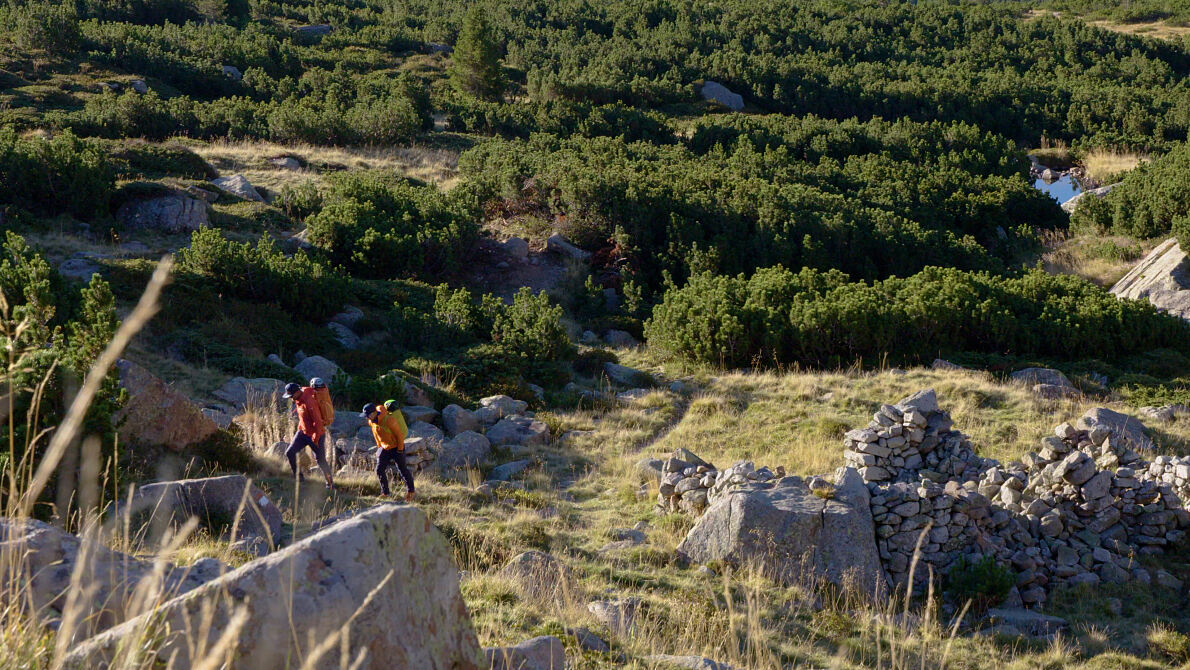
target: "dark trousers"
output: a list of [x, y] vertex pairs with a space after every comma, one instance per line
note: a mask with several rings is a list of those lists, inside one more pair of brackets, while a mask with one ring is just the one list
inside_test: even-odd
[[382, 494], [386, 496], [390, 494], [388, 475], [388, 469], [395, 464], [409, 492], [414, 492], [414, 479], [407, 466], [405, 453], [396, 449], [380, 449], [377, 460], [377, 473], [380, 483]]
[[313, 452], [320, 468], [325, 473], [329, 476], [330, 468], [325, 458], [324, 441], [325, 443], [325, 432], [317, 443], [304, 433], [300, 431], [297, 431], [285, 453], [293, 473], [297, 475], [297, 455], [304, 448], [308, 446]]

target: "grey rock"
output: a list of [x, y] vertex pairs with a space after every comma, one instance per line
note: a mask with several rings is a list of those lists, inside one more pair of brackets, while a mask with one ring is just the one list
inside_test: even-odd
[[636, 616], [641, 603], [640, 598], [626, 598], [615, 600], [604, 600], [589, 602], [587, 606], [592, 616], [615, 636], [621, 638], [628, 638], [633, 636], [636, 631]]
[[135, 79], [130, 81], [129, 85], [135, 93], [143, 95], [148, 93], [149, 88], [145, 81], [141, 79]]
[[340, 323], [333, 321], [327, 324], [327, 328], [331, 330], [336, 340], [344, 349], [351, 350], [359, 349], [361, 345], [361, 340], [359, 336], [346, 326]]
[[755, 561], [765, 564], [777, 579], [788, 582], [798, 579], [805, 570], [839, 585], [853, 581], [859, 588], [875, 593], [884, 590], [886, 583], [875, 542], [875, 530], [870, 508], [870, 494], [860, 475], [852, 468], [841, 468], [836, 474], [836, 493], [832, 499], [824, 499], [812, 494], [799, 478], [789, 477], [778, 480], [769, 488], [739, 489], [713, 503], [677, 548], [695, 563], [722, 561], [734, 564], [744, 564]]
[[116, 213], [116, 218], [125, 228], [154, 230], [166, 233], [185, 233], [209, 226], [208, 205], [201, 200], [177, 193], [148, 198], [131, 200], [120, 206]]
[[89, 258], [81, 257], [69, 258], [57, 267], [57, 272], [64, 278], [86, 283], [90, 281], [93, 276], [100, 273], [100, 267], [95, 261]]
[[1014, 372], [1009, 375], [1011, 379], [1031, 386], [1041, 384], [1064, 387], [1073, 388], [1073, 384], [1069, 380], [1063, 373], [1057, 370], [1046, 368], [1038, 368], [1034, 367], [1020, 370]]
[[913, 407], [923, 414], [928, 415], [938, 411], [937, 397], [934, 389], [924, 389], [902, 399], [897, 403], [897, 407]]
[[529, 251], [529, 245], [527, 241], [519, 237], [512, 237], [502, 243], [502, 247], [506, 254], [515, 260], [523, 262], [528, 259]]
[[262, 402], [267, 405], [271, 403], [274, 407], [284, 407], [282, 396], [285, 383], [280, 380], [269, 378], [248, 379], [241, 377], [234, 377], [212, 393], [215, 397], [227, 403], [237, 410], [242, 409], [250, 402]]
[[944, 359], [936, 359], [931, 363], [931, 368], [937, 370], [960, 370], [965, 369], [961, 366], [953, 363]]
[[1075, 399], [1081, 397], [1081, 392], [1074, 387], [1049, 384], [1037, 384], [1032, 387], [1032, 392], [1040, 398], [1053, 400], [1064, 399]]
[[223, 74], [234, 81], [241, 81], [243, 76], [241, 72], [237, 67], [230, 65], [223, 65], [222, 68]]
[[685, 670], [737, 670], [736, 667], [707, 658], [698, 656], [684, 656], [661, 654], [646, 656], [647, 661]]
[[528, 408], [528, 403], [524, 401], [514, 399], [506, 395], [499, 395], [482, 398], [480, 402], [481, 408], [487, 408], [495, 411], [497, 418], [502, 418], [508, 416], [524, 414]]
[[244, 475], [229, 475], [220, 477], [172, 481], [144, 485], [135, 490], [131, 497], [117, 508], [117, 516], [126, 515], [134, 517], [144, 514], [150, 527], [160, 527], [158, 521], [179, 524], [192, 516], [211, 525], [229, 523], [237, 528], [237, 539], [252, 536], [264, 538], [270, 545], [278, 545], [281, 539], [282, 515], [278, 507]]
[[307, 25], [299, 26], [294, 29], [297, 34], [304, 37], [320, 37], [329, 34], [333, 29], [331, 25], [327, 24], [316, 24], [314, 25]]
[[591, 253], [577, 247], [569, 242], [559, 233], [553, 233], [547, 240], [547, 250], [573, 260], [581, 262], [586, 262], [590, 260]]
[[741, 111], [744, 107], [744, 102], [742, 96], [733, 92], [722, 84], [711, 80], [707, 80], [700, 89], [700, 94], [704, 100], [718, 103], [734, 111]]
[[1152, 450], [1155, 446], [1152, 440], [1145, 433], [1144, 425], [1137, 418], [1109, 409], [1100, 407], [1090, 409], [1077, 421], [1078, 429], [1087, 430], [1097, 427], [1107, 428], [1113, 436], [1113, 444], [1117, 444], [1116, 440], [1121, 440], [1124, 445], [1134, 449], [1145, 451]]
[[1156, 247], [1111, 288], [1111, 293], [1120, 298], [1147, 300], [1159, 310], [1186, 319], [1190, 319], [1190, 281], [1190, 264], [1185, 263], [1186, 255], [1180, 248], [1176, 239], [1171, 238]]
[[1113, 190], [1120, 183], [1116, 183], [1085, 191], [1076, 194], [1065, 202], [1061, 204], [1061, 208], [1068, 213], [1073, 213], [1078, 206], [1083, 202], [1088, 199], [1096, 197], [1101, 198], [1105, 196]]
[[186, 397], [140, 366], [123, 358], [116, 363], [120, 387], [128, 393], [127, 399], [113, 417], [123, 444], [134, 446], [163, 447], [176, 452], [203, 441], [218, 432], [219, 426]]
[[225, 177], [221, 177], [211, 180], [211, 183], [223, 191], [240, 198], [247, 200], [264, 203], [264, 199], [248, 180], [247, 178], [240, 174]]
[[565, 652], [563, 642], [555, 636], [539, 636], [510, 647], [484, 648], [486, 667], [492, 670], [563, 670], [565, 666]]
[[625, 331], [612, 329], [607, 331], [603, 336], [603, 340], [609, 345], [614, 347], [625, 348], [637, 347], [641, 343], [634, 337]]
[[328, 385], [338, 376], [343, 376], [344, 374], [341, 368], [333, 362], [321, 356], [310, 356], [303, 359], [293, 367], [304, 379], [319, 377], [327, 381]]
[[605, 362], [603, 366], [604, 372], [611, 381], [624, 386], [635, 387], [640, 386], [642, 381], [652, 381], [652, 376], [645, 372], [640, 370], [610, 362]]
[[611, 648], [597, 635], [585, 627], [566, 629], [567, 635], [573, 637], [581, 648], [599, 653], [607, 653]]
[[412, 424], [418, 422], [434, 423], [439, 418], [440, 414], [437, 410], [432, 407], [420, 406], [407, 406], [400, 409], [406, 420], [407, 424]]
[[[284, 170], [297, 171], [302, 169], [302, 163], [297, 159], [291, 156], [276, 156], [268, 159], [268, 162], [275, 167]], [[343, 324], [349, 326], [352, 324]]]
[[456, 404], [450, 404], [441, 411], [442, 423], [447, 435], [454, 436], [466, 431], [479, 432], [482, 428], [481, 423], [474, 413]]
[[548, 426], [543, 422], [521, 416], [514, 416], [501, 419], [498, 423], [487, 430], [486, 434], [494, 446], [507, 446], [512, 445], [527, 446], [542, 446], [548, 444], [550, 436]]
[[491, 455], [491, 444], [486, 436], [473, 432], [466, 431], [459, 434], [447, 442], [443, 443], [439, 449], [437, 464], [442, 471], [447, 474], [470, 467], [477, 467], [487, 462]]
[[536, 600], [564, 600], [578, 593], [578, 583], [571, 569], [553, 555], [534, 550], [521, 553], [514, 558], [500, 570], [499, 575], [514, 581], [526, 596]]
[[532, 465], [532, 461], [528, 460], [522, 459], [497, 466], [493, 468], [490, 475], [490, 479], [494, 480], [507, 481], [519, 474]]
[[[246, 615], [238, 635], [232, 637], [228, 655], [244, 668], [281, 668], [308, 654], [307, 640], [331, 640], [345, 622], [351, 620], [351, 634], [342, 645], [332, 643], [315, 667], [327, 669], [350, 665], [365, 670], [391, 668], [397, 658], [403, 667], [477, 669], [482, 655], [459, 589], [459, 576], [448, 543], [417, 506], [382, 505], [331, 526], [272, 555], [250, 563], [73, 648], [64, 666], [73, 669], [107, 667], [121, 647], [152, 630], [157, 663], [180, 669], [189, 668], [188, 643], [213, 648], [236, 611], [242, 608]], [[214, 625], [200, 629], [195, 625], [194, 614], [210, 610]], [[416, 635], [393, 635], [394, 630], [417, 631]], [[350, 662], [362, 658], [358, 666]]]
[[994, 609], [988, 609], [987, 617], [992, 623], [1010, 625], [1033, 636], [1047, 635], [1059, 632], [1067, 628], [1068, 622], [1062, 618], [1024, 609]]

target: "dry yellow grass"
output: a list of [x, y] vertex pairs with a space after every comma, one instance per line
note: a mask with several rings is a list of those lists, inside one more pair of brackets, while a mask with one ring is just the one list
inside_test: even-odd
[[1047, 250], [1042, 257], [1043, 269], [1052, 274], [1069, 274], [1081, 277], [1101, 286], [1109, 287], [1126, 274], [1133, 266], [1159, 243], [1160, 239], [1138, 241], [1122, 236], [1078, 235], [1073, 237], [1053, 236], [1046, 241]]
[[1190, 34], [1190, 26], [1171, 25], [1163, 21], [1131, 23], [1121, 23], [1102, 20], [1091, 22], [1091, 25], [1115, 32], [1167, 40], [1179, 40]]
[[[330, 147], [305, 144], [285, 145], [260, 141], [247, 141], [237, 142], [219, 141], [208, 143], [193, 143], [191, 148], [223, 174], [243, 174], [255, 185], [277, 190], [285, 185], [311, 180], [320, 181], [323, 173], [344, 170], [385, 169], [399, 172], [405, 176], [436, 184], [447, 190], [457, 183], [457, 166], [458, 152], [414, 146], [408, 147]], [[279, 168], [269, 163], [267, 159], [279, 156], [294, 156], [307, 165], [305, 169], [295, 171]]]
[[1105, 148], [1097, 148], [1089, 151], [1083, 156], [1082, 163], [1088, 176], [1103, 184], [1109, 184], [1118, 181], [1124, 174], [1148, 159], [1147, 155], [1136, 152]]

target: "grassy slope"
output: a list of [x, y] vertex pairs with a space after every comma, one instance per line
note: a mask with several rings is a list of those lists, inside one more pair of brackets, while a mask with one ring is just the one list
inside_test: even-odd
[[[538, 634], [563, 635], [566, 628], [585, 626], [610, 639], [584, 607], [589, 600], [633, 596], [645, 599], [643, 619], [636, 637], [615, 642], [609, 654], [584, 651], [566, 637], [573, 668], [650, 667], [640, 659], [652, 653], [701, 654], [753, 669], [788, 667], [869, 667], [1158, 668], [1177, 660], [1181, 633], [1190, 632], [1185, 593], [1128, 586], [1057, 595], [1051, 609], [1072, 621], [1073, 634], [1051, 645], [963, 636], [953, 640], [937, 621], [907, 628], [892, 626], [889, 614], [804, 588], [779, 586], [749, 574], [709, 575], [678, 563], [674, 550], [693, 522], [682, 515], [657, 516], [653, 509], [655, 483], [638, 493], [643, 481], [632, 466], [638, 459], [684, 446], [723, 467], [742, 457], [802, 474], [829, 471], [840, 464], [840, 435], [845, 428], [863, 423], [877, 406], [929, 385], [938, 391], [940, 403], [986, 455], [1008, 460], [1027, 451], [1058, 422], [1074, 418], [1095, 402], [1039, 402], [1021, 387], [998, 382], [985, 373], [913, 370], [906, 373], [732, 374], [703, 379], [700, 390], [684, 396], [660, 390], [632, 404], [540, 413], [556, 432], [587, 431], [534, 450], [538, 465], [525, 475], [526, 491], [499, 493], [493, 501], [474, 492], [473, 486], [420, 478], [418, 503], [450, 539], [463, 575], [461, 587], [483, 645], [513, 643]], [[371, 478], [341, 482], [342, 495], [328, 499], [316, 483], [296, 492], [275, 458], [261, 484], [285, 506], [287, 531], [301, 538], [312, 522], [345, 509], [375, 504], [378, 487]], [[533, 548], [562, 557], [581, 576], [580, 588], [556, 603], [532, 600], [496, 572], [514, 554]], [[601, 553], [616, 528], [628, 528], [641, 521], [649, 524], [647, 545]], [[179, 560], [212, 554], [235, 563], [243, 561], [205, 536], [178, 551]], [[1181, 450], [1190, 435], [1190, 419], [1163, 426], [1155, 435], [1164, 448]], [[1187, 577], [1182, 559], [1163, 559], [1163, 566]], [[1111, 613], [1111, 597], [1124, 603], [1119, 613]], [[473, 472], [470, 483], [482, 481], [485, 473]]]

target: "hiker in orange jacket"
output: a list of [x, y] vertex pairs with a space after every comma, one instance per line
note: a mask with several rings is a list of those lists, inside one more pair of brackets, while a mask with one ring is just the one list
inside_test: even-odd
[[297, 384], [291, 383], [285, 387], [284, 398], [292, 399], [298, 416], [299, 426], [285, 454], [293, 472], [301, 482], [305, 477], [297, 471], [297, 454], [307, 446], [313, 451], [318, 464], [326, 479], [326, 484], [329, 489], [334, 489], [332, 473], [325, 457], [324, 442], [326, 428], [315, 391], [312, 387], [301, 387]]
[[412, 501], [415, 495], [414, 480], [407, 466], [404, 450], [404, 441], [407, 431], [402, 428], [403, 422], [396, 417], [384, 407], [369, 403], [363, 407], [362, 416], [367, 420], [379, 449], [376, 472], [380, 481], [382, 496], [390, 496], [388, 469], [395, 463], [407, 489], [406, 502]]

